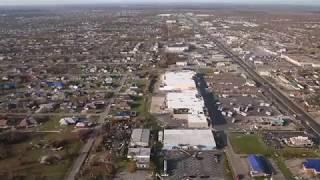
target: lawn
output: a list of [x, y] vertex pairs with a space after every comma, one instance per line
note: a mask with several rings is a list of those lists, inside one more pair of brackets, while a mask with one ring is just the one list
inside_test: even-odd
[[229, 139], [234, 151], [239, 154], [255, 154], [270, 155], [271, 153], [268, 149], [268, 148], [260, 138], [258, 135], [250, 134], [231, 133], [229, 136]]
[[[25, 176], [25, 179], [36, 179], [41, 177], [45, 177], [49, 180], [62, 179], [65, 175], [81, 147], [82, 143], [76, 139], [71, 141], [63, 150], [59, 151], [52, 151], [51, 148], [44, 148], [42, 147], [36, 148], [35, 144], [47, 144], [55, 140], [73, 136], [70, 132], [65, 132], [63, 133], [55, 133], [35, 134], [30, 137], [30, 139], [20, 143], [9, 145], [4, 146], [5, 148], [10, 149], [10, 156], [1, 160], [0, 161], [0, 174], [5, 174], [7, 173], [15, 175]], [[64, 158], [57, 163], [50, 165], [43, 165], [38, 162], [42, 156], [48, 154], [58, 154]]]
[[59, 123], [60, 117], [54, 117], [50, 118], [47, 122], [42, 123], [39, 127], [39, 130], [45, 131], [52, 130], [56, 130], [62, 127], [60, 125]]
[[275, 154], [274, 153], [273, 157], [272, 157], [275, 162], [282, 173], [286, 178], [287, 179], [293, 179], [293, 175], [289, 169], [286, 165], [283, 158], [282, 157]]
[[287, 147], [280, 150], [280, 154], [283, 155], [281, 156], [287, 159], [296, 158], [307, 158], [305, 157], [312, 158], [319, 157], [320, 155], [319, 151], [314, 149], [300, 148], [295, 148]]

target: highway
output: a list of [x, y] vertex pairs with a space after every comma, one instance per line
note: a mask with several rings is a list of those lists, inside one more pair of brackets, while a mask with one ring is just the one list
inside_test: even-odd
[[300, 121], [301, 119], [301, 124], [307, 131], [308, 132], [320, 137], [320, 125], [315, 121], [311, 115], [304, 111], [299, 105], [294, 102], [288, 97], [285, 95], [276, 87], [271, 83], [262, 77], [253, 69], [245, 62], [238, 56], [236, 55], [228, 48], [222, 43], [216, 39], [210, 36], [211, 35], [189, 16], [185, 16], [187, 19], [191, 21], [194, 26], [204, 34], [205, 34], [212, 39], [209, 40], [212, 40], [216, 45], [219, 48], [235, 62], [246, 71], [248, 75], [262, 87], [265, 91], [266, 92], [271, 95], [271, 98], [276, 101], [278, 101], [276, 103], [281, 105], [286, 108], [289, 113], [295, 114]]

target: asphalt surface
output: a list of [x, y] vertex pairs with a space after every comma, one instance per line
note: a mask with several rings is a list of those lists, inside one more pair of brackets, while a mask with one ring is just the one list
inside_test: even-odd
[[226, 120], [218, 109], [218, 107], [216, 104], [217, 100], [214, 97], [213, 93], [207, 91], [206, 88], [208, 87], [203, 75], [199, 74], [197, 74], [195, 78], [195, 81], [197, 85], [197, 89], [198, 88], [201, 95], [203, 97], [204, 103], [208, 111], [208, 114], [210, 118], [210, 123], [212, 126], [223, 125], [227, 124]]

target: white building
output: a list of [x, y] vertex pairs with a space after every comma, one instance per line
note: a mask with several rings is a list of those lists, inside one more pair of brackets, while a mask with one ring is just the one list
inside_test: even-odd
[[166, 46], [165, 48], [165, 52], [170, 53], [182, 53], [189, 50], [189, 46], [180, 45], [178, 46]]
[[181, 71], [173, 72], [169, 71], [171, 72], [167, 72], [161, 76], [161, 80], [162, 84], [161, 84], [159, 89], [163, 91], [181, 91], [185, 90], [196, 89], [195, 83], [193, 79], [193, 77], [195, 74], [195, 72], [193, 71]]
[[163, 133], [163, 150], [167, 150], [182, 149], [186, 150], [190, 149], [205, 150], [212, 150], [216, 148], [216, 143], [213, 135], [211, 130], [209, 129], [201, 129], [203, 130], [195, 129], [165, 129]]
[[181, 61], [183, 62], [176, 62], [176, 65], [179, 66], [187, 66], [189, 64], [185, 61]]
[[193, 78], [196, 72], [187, 70], [189, 71], [167, 72], [161, 77], [162, 83], [159, 90], [167, 91], [166, 98], [166, 106], [167, 110], [168, 110], [174, 114], [186, 114], [186, 119], [188, 122], [188, 128], [208, 128], [207, 116], [205, 116], [204, 109], [205, 107], [203, 99], [199, 94], [194, 80]]

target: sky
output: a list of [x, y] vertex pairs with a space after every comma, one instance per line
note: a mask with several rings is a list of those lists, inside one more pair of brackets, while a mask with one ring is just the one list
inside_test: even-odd
[[0, 5], [53, 5], [74, 4], [81, 4], [114, 3], [133, 3], [137, 2], [142, 3], [173, 3], [171, 2], [178, 3], [200, 3], [198, 2], [205, 3], [226, 3], [247, 4], [281, 4], [302, 5], [315, 5], [320, 6], [320, 0], [0, 0]]

